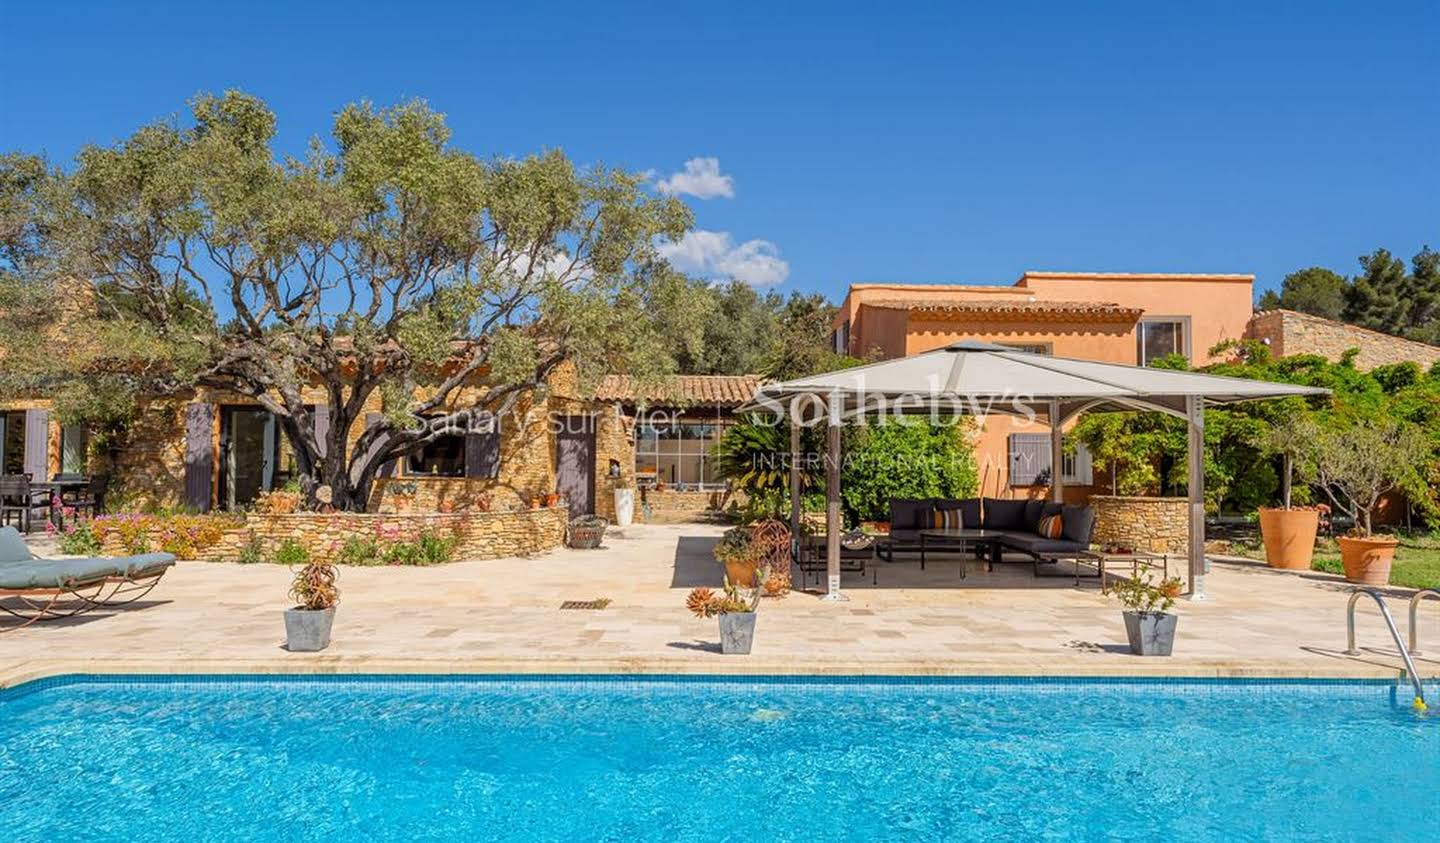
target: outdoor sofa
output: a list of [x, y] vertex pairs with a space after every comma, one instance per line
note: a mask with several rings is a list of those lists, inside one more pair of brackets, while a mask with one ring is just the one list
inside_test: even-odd
[[113, 607], [132, 602], [148, 594], [176, 561], [170, 553], [153, 553], [111, 558], [46, 559], [35, 557], [15, 527], [0, 527], [0, 609], [23, 622], [0, 631], [22, 628], [40, 620], [71, 616], [100, 606]]
[[[1014, 500], [990, 498], [966, 499], [895, 499], [890, 502], [890, 532], [888, 538], [878, 545], [881, 558], [892, 562], [894, 552], [917, 552], [922, 550], [921, 530], [936, 528], [936, 511], [958, 512], [960, 529], [984, 529], [987, 535], [983, 543], [989, 546], [991, 563], [1000, 561], [1001, 553], [1013, 550], [1039, 563], [1071, 558], [1088, 550], [1095, 528], [1095, 512], [1091, 506], [1062, 504], [1043, 500]], [[1063, 531], [1059, 538], [1049, 538], [1038, 534], [1041, 518], [1059, 514]], [[927, 549], [938, 549], [939, 542], [925, 545]]]

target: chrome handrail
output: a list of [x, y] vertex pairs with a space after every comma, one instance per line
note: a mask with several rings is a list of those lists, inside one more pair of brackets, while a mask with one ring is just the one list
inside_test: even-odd
[[1421, 708], [1425, 705], [1423, 685], [1409, 653], [1403, 642], [1402, 638], [1383, 598], [1377, 590], [1365, 588], [1357, 588], [1352, 593], [1347, 606], [1347, 645], [1346, 655], [1355, 656], [1361, 654], [1355, 644], [1355, 606], [1361, 596], [1368, 595], [1375, 600], [1404, 662], [1415, 692], [1415, 697]]
[[1440, 600], [1440, 589], [1426, 588], [1418, 591], [1412, 596], [1409, 602], [1409, 652], [1413, 657], [1422, 654], [1418, 647], [1418, 608], [1424, 597], [1431, 596]]

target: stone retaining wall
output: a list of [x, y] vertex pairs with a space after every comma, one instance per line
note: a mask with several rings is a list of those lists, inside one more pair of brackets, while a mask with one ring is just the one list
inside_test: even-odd
[[1188, 548], [1188, 499], [1178, 497], [1141, 497], [1092, 495], [1089, 500], [1096, 510], [1096, 525], [1093, 541], [1100, 546], [1112, 545], [1128, 547], [1137, 551], [1185, 554]]
[[707, 513], [723, 511], [732, 501], [743, 504], [743, 499], [727, 491], [685, 491], [669, 489], [661, 490], [651, 488], [640, 490], [637, 519], [643, 520], [644, 507], [648, 504], [652, 520], [657, 522], [683, 520], [701, 517]]
[[454, 559], [470, 560], [533, 555], [559, 546], [564, 540], [568, 511], [563, 507], [505, 512], [426, 513], [407, 514], [341, 513], [247, 514], [244, 527], [226, 531], [219, 542], [199, 555], [207, 561], [234, 561], [254, 535], [269, 552], [289, 539], [305, 546], [317, 557], [333, 556], [349, 537], [390, 537], [394, 540], [406, 540], [426, 529], [459, 537]]

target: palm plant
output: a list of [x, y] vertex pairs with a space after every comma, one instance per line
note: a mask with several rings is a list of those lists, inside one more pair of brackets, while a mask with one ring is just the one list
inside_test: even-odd
[[[760, 502], [767, 515], [773, 515], [783, 510], [790, 499], [789, 478], [791, 461], [789, 425], [769, 421], [758, 416], [749, 415], [741, 418], [724, 433], [713, 452], [713, 464], [719, 477], [730, 482], [732, 489], [743, 492], [753, 501]], [[823, 449], [817, 428], [802, 428], [800, 455], [800, 495], [822, 489], [824, 482]]]

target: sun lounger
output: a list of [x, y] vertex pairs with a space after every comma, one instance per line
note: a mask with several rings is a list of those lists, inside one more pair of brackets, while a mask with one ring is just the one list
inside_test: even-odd
[[39, 620], [72, 616], [99, 606], [113, 607], [132, 602], [148, 594], [175, 561], [171, 553], [153, 553], [113, 558], [42, 559], [35, 557], [18, 532], [12, 527], [0, 527], [0, 609], [23, 622], [2, 631], [21, 628]]

